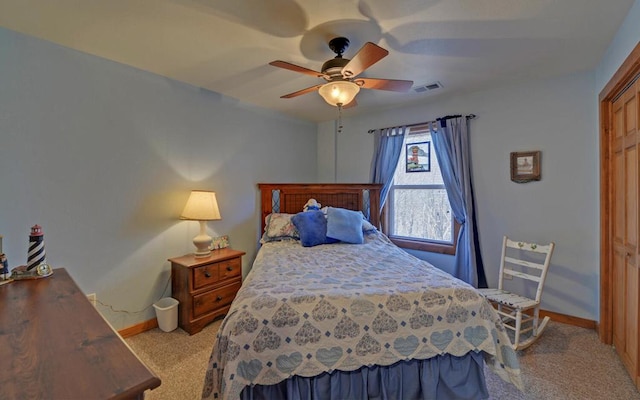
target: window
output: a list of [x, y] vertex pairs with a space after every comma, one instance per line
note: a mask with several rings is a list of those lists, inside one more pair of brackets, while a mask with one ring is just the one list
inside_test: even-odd
[[459, 226], [453, 216], [435, 152], [430, 131], [424, 127], [418, 129], [414, 128], [405, 137], [405, 143], [394, 176], [385, 208], [386, 233], [392, 241], [400, 247], [447, 254], [455, 254], [455, 248]]

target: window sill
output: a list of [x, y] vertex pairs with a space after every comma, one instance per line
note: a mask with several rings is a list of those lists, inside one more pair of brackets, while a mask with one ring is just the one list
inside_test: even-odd
[[434, 253], [444, 254], [451, 255], [455, 255], [455, 245], [450, 245], [419, 241], [389, 237], [390, 240], [399, 247], [402, 248], [422, 251]]

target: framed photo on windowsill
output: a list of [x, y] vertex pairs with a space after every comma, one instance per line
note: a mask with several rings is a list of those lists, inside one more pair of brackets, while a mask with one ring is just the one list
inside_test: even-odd
[[540, 161], [541, 151], [532, 151], [528, 152], [510, 152], [510, 160], [511, 180], [518, 183], [524, 183], [532, 181], [538, 181], [541, 179], [540, 166]]

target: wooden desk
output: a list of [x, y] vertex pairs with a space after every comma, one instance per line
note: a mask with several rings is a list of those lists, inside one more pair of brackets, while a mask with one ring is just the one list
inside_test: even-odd
[[90, 303], [65, 269], [55, 269], [53, 275], [44, 279], [16, 281], [0, 286], [0, 399], [143, 399], [145, 390], [158, 387], [162, 381], [148, 369]]

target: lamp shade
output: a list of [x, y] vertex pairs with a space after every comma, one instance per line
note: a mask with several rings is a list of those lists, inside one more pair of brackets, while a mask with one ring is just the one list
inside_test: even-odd
[[221, 218], [218, 206], [215, 192], [195, 190], [193, 190], [190, 195], [185, 207], [180, 217], [181, 219], [188, 220], [206, 221], [213, 220], [220, 220]]
[[356, 83], [349, 81], [332, 81], [334, 82], [329, 82], [320, 87], [318, 91], [319, 93], [327, 103], [333, 106], [344, 105], [351, 103], [361, 88]]

